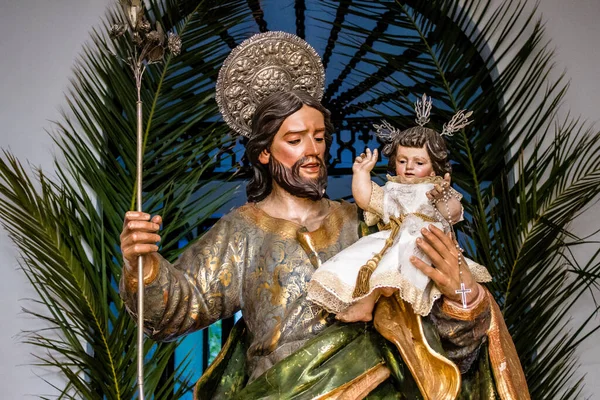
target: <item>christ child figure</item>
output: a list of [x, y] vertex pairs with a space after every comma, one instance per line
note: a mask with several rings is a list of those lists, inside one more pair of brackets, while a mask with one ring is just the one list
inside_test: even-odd
[[[442, 134], [423, 126], [428, 120], [431, 100], [423, 96], [423, 102], [417, 102], [417, 126], [401, 131], [384, 121], [381, 125], [375, 125], [379, 137], [386, 143], [383, 152], [389, 161], [389, 169], [395, 176], [387, 175], [387, 183], [382, 187], [371, 181], [371, 172], [378, 160], [378, 152], [367, 150], [355, 159], [353, 166], [352, 191], [356, 203], [364, 212], [365, 222], [369, 225], [379, 224], [379, 232], [365, 236], [327, 261], [315, 271], [308, 285], [308, 299], [337, 315], [338, 319], [347, 322], [371, 320], [374, 306], [380, 295], [399, 295], [402, 299], [411, 304], [415, 313], [426, 316], [441, 293], [430, 278], [413, 265], [410, 258], [414, 256], [429, 262], [417, 243], [422, 238], [421, 229], [433, 225], [450, 235], [454, 234], [452, 225], [463, 219], [462, 196], [451, 187], [451, 168], [443, 135], [449, 135], [467, 125], [470, 113], [459, 112], [444, 128]], [[491, 277], [485, 268], [471, 260], [464, 258], [463, 267], [469, 269], [478, 282], [490, 281]]]

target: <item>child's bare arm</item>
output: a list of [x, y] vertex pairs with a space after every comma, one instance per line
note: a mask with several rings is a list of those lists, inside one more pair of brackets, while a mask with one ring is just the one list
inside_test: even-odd
[[370, 149], [366, 149], [366, 152], [356, 158], [352, 168], [353, 172], [352, 183], [352, 193], [356, 203], [362, 210], [367, 210], [371, 196], [371, 177], [370, 173], [376, 164], [378, 157], [378, 152], [376, 148], [372, 153]]
[[[437, 209], [444, 218], [453, 224], [455, 224], [461, 220], [462, 220], [463, 210], [462, 204], [461, 204], [459, 199], [449, 193], [450, 187], [450, 180], [451, 182], [450, 174], [446, 173], [444, 177], [444, 181], [441, 185], [437, 183], [434, 188], [426, 194], [428, 198], [435, 201], [436, 207]], [[445, 195], [447, 199], [443, 199]]]

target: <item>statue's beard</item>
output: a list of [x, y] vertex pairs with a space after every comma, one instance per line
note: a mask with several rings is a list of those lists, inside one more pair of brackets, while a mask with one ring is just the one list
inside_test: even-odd
[[[313, 200], [320, 200], [324, 196], [327, 185], [327, 170], [321, 159], [317, 157], [304, 157], [299, 160], [290, 168], [285, 166], [275, 159], [272, 155], [269, 161], [269, 168], [272, 178], [278, 185], [291, 194], [297, 197], [306, 198]], [[300, 174], [300, 169], [302, 165], [310, 162], [319, 164], [319, 175], [315, 178], [304, 179]]]

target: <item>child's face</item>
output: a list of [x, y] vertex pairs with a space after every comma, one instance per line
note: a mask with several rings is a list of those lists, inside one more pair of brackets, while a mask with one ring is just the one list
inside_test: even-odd
[[416, 178], [421, 178], [429, 176], [436, 176], [429, 156], [425, 146], [421, 148], [405, 147], [400, 145], [397, 149], [395, 159], [395, 167], [397, 176], [401, 176], [410, 182], [412, 180]]

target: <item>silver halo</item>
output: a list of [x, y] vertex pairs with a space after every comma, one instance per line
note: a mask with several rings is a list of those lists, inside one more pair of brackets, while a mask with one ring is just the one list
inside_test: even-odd
[[231, 52], [220, 69], [216, 85], [216, 100], [223, 118], [230, 128], [239, 134], [250, 137], [252, 117], [259, 103], [271, 94], [279, 91], [300, 90], [305, 91], [320, 101], [323, 95], [325, 76], [321, 59], [312, 46], [297, 36], [285, 32], [272, 31], [257, 34], [244, 41]]

